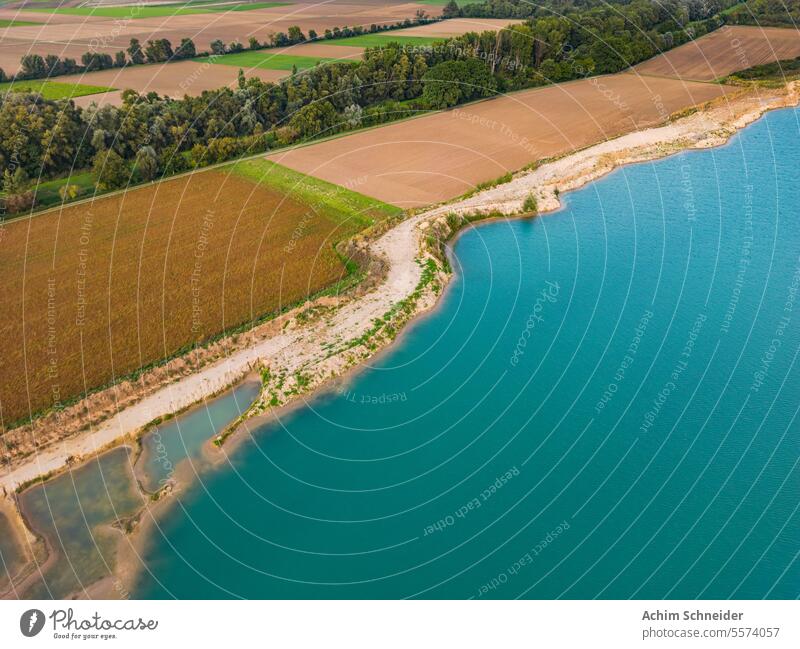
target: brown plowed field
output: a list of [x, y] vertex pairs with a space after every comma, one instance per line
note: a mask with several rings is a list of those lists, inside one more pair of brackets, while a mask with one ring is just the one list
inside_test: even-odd
[[[110, 87], [120, 90], [131, 88], [143, 93], [154, 91], [161, 95], [179, 98], [187, 94], [193, 96], [200, 95], [203, 91], [216, 89], [224, 86], [235, 87], [238, 77], [238, 68], [233, 66], [215, 65], [208, 62], [182, 61], [166, 64], [135, 66], [127, 68], [105, 70], [83, 74], [62, 76], [57, 81], [67, 83], [77, 83]], [[265, 81], [275, 81], [289, 73], [283, 71], [254, 68], [246, 70], [246, 75], [258, 77]]]
[[457, 18], [410, 28], [402, 31], [402, 35], [426, 37], [448, 37], [457, 36], [469, 32], [479, 32], [492, 30], [497, 31], [511, 24], [523, 23], [524, 20], [476, 18]]
[[741, 26], [726, 26], [714, 32], [633, 67], [638, 73], [673, 77], [690, 80], [713, 80], [756, 65], [800, 56], [800, 33], [796, 29]]
[[[0, 18], [36, 21], [44, 25], [11, 27], [0, 30], [0, 65], [7, 73], [16, 72], [22, 55], [30, 53], [53, 54], [79, 59], [91, 47], [98, 51], [112, 54], [127, 47], [131, 38], [138, 38], [142, 43], [155, 38], [167, 38], [176, 46], [183, 37], [191, 37], [199, 50], [208, 50], [212, 40], [221, 39], [226, 43], [239, 39], [244, 44], [251, 35], [264, 42], [272, 33], [288, 30], [291, 25], [300, 26], [305, 33], [314, 28], [321, 35], [326, 28], [391, 23], [411, 17], [421, 5], [410, 3], [392, 3], [387, 0], [375, 0], [367, 2], [300, 2], [280, 7], [223, 13], [181, 15], [130, 20], [111, 18], [26, 12], [13, 9], [0, 9]], [[431, 15], [440, 13], [441, 6], [421, 6]]]
[[464, 194], [479, 183], [491, 180], [538, 160], [563, 154], [618, 135], [662, 122], [673, 112], [721, 96], [727, 89], [723, 86], [625, 74], [583, 80], [526, 91], [407, 121], [271, 155], [271, 159], [294, 169], [345, 186], [357, 179], [360, 192], [403, 207], [413, 207], [434, 203]]
[[300, 202], [236, 176], [212, 170], [5, 224], [2, 232], [0, 302], [0, 403], [3, 425], [73, 397], [168, 356], [202, 338], [291, 303], [338, 280], [345, 270], [331, 243], [344, 235], [342, 227]]

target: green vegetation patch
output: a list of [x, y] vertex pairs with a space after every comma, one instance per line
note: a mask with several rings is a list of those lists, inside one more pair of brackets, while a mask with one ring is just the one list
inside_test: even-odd
[[271, 161], [262, 158], [237, 162], [229, 167], [232, 172], [251, 181], [277, 191], [290, 198], [310, 205], [338, 224], [345, 226], [347, 230], [355, 232], [387, 218], [395, 218], [402, 215], [402, 209], [343, 187], [295, 171]]
[[727, 83], [741, 81], [773, 81], [782, 83], [800, 78], [800, 57], [779, 61], [765, 64], [757, 65], [741, 71], [737, 71], [728, 77], [722, 79], [722, 83]]
[[212, 63], [247, 68], [254, 68], [291, 71], [295, 66], [298, 70], [311, 68], [322, 62], [329, 62], [339, 60], [334, 58], [272, 54], [267, 50], [259, 50], [255, 51], [247, 51], [206, 58], [200, 58], [194, 59], [201, 62], [207, 61]]
[[46, 80], [31, 80], [27, 81], [20, 81], [0, 83], [0, 94], [4, 95], [8, 92], [33, 92], [40, 93], [44, 99], [52, 100], [67, 99], [106, 92], [114, 89], [109, 87], [68, 83], [62, 83]]
[[391, 33], [385, 33], [381, 34], [367, 34], [346, 38], [331, 40], [330, 44], [355, 47], [383, 47], [393, 42], [409, 46], [426, 46], [445, 39], [440, 37], [397, 36]]
[[277, 2], [252, 2], [254, 3], [226, 4], [211, 5], [203, 3], [196, 4], [191, 3], [153, 6], [149, 7], [137, 5], [114, 7], [73, 7], [55, 8], [23, 7], [24, 11], [43, 13], [135, 19], [181, 15], [221, 13], [232, 11], [246, 11], [283, 6], [291, 3]]
[[23, 21], [4, 19], [0, 19], [0, 28], [21, 26], [25, 26], [40, 25], [41, 23], [27, 21]]
[[222, 5], [214, 7], [207, 7], [213, 12], [219, 13], [229, 11], [246, 11], [284, 6], [291, 4], [292, 3], [278, 2], [256, 2], [252, 3], [244, 3], [232, 5]]
[[44, 208], [83, 198], [93, 195], [96, 191], [93, 177], [90, 172], [79, 172], [68, 177], [42, 182], [34, 186], [37, 208]]

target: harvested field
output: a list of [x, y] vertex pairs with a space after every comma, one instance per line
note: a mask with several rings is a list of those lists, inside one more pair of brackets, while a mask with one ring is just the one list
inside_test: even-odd
[[86, 108], [93, 104], [97, 105], [99, 107], [107, 105], [120, 107], [123, 104], [122, 91], [115, 90], [99, 94], [89, 95], [74, 98], [73, 102], [77, 107]]
[[0, 303], [0, 412], [4, 426], [43, 409], [56, 407], [91, 389], [153, 364], [216, 334], [278, 310], [339, 281], [348, 271], [332, 245], [362, 228], [369, 220], [395, 213], [394, 208], [305, 177], [262, 161], [261, 167], [245, 169], [250, 178], [222, 171], [202, 172], [7, 223], [2, 231]]
[[511, 24], [520, 24], [524, 20], [479, 18], [457, 18], [415, 27], [403, 30], [403, 34], [410, 36], [433, 37], [440, 38], [458, 36], [468, 32], [497, 31]]
[[[224, 86], [234, 87], [237, 82], [238, 68], [212, 64], [208, 61], [181, 61], [175, 63], [129, 67], [120, 69], [111, 69], [82, 74], [59, 77], [59, 82], [66, 82], [97, 85], [107, 85], [121, 90], [132, 88], [142, 93], [151, 92], [178, 98], [187, 95], [196, 96], [207, 90], [217, 89]], [[275, 81], [286, 74], [278, 70], [245, 69], [247, 76], [256, 76], [265, 81]], [[118, 98], [120, 92], [108, 94]], [[99, 97], [93, 98], [99, 101], [109, 101]]]
[[155, 17], [168, 17], [180, 15], [206, 14], [244, 11], [285, 6], [290, 3], [274, 2], [252, 2], [239, 4], [224, 3], [220, 4], [204, 4], [181, 3], [162, 5], [139, 5], [115, 6], [48, 7], [44, 8], [26, 6], [22, 11], [48, 14], [55, 14], [81, 16], [90, 16], [134, 20]]
[[739, 70], [766, 63], [800, 56], [800, 32], [794, 29], [744, 26], [726, 26], [703, 37], [635, 66], [633, 70], [640, 74], [667, 76], [690, 80], [701, 80], [708, 81], [721, 78]]
[[729, 89], [720, 85], [622, 74], [593, 78], [521, 92], [323, 142], [272, 154], [270, 159], [292, 168], [337, 184], [345, 184], [358, 177], [360, 192], [403, 207], [422, 206], [453, 198], [472, 190], [477, 184], [492, 180], [541, 159], [560, 155], [621, 134], [663, 122], [671, 113], [721, 96]]
[[365, 48], [336, 45], [337, 40], [332, 41], [312, 42], [299, 44], [284, 48], [277, 48], [268, 50], [277, 54], [281, 54], [314, 57], [328, 59], [359, 60]]
[[[276, 32], [286, 32], [290, 26], [297, 25], [306, 33], [313, 28], [321, 35], [326, 28], [349, 26], [393, 23], [413, 16], [420, 5], [412, 3], [393, 4], [385, 0], [370, 2], [293, 3], [285, 6], [221, 13], [189, 14], [142, 18], [124, 23], [124, 29], [119, 28], [122, 18], [112, 17], [54, 14], [37, 14], [44, 24], [38, 25], [0, 28], [0, 66], [7, 72], [15, 72], [19, 67], [19, 59], [26, 53], [65, 55], [80, 61], [80, 56], [90, 48], [111, 55], [127, 47], [131, 38], [137, 38], [143, 43], [152, 38], [167, 38], [175, 45], [184, 37], [191, 37], [200, 51], [209, 50], [211, 41], [220, 39], [227, 43], [238, 40], [244, 43], [252, 36], [263, 41]], [[0, 9], [0, 19], [12, 20], [20, 18], [21, 13], [26, 17], [34, 17], [36, 13], [20, 12], [14, 9]], [[439, 13], [436, 7], [426, 7], [430, 14]]]

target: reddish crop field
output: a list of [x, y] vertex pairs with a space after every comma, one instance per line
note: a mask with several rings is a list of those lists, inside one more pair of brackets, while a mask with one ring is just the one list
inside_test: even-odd
[[299, 200], [224, 171], [208, 171], [10, 222], [0, 229], [0, 305], [0, 413], [4, 427], [41, 410], [59, 406], [85, 393], [168, 357], [218, 333], [283, 308], [341, 279], [346, 271], [332, 244], [348, 235], [355, 225], [342, 225]]

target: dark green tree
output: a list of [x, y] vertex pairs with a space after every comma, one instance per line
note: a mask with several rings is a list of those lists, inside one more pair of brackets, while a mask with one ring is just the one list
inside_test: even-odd
[[94, 159], [92, 173], [97, 187], [100, 191], [104, 191], [121, 188], [126, 186], [130, 179], [130, 171], [126, 162], [117, 152], [112, 149], [98, 151]]
[[299, 26], [289, 26], [287, 36], [289, 41], [294, 44], [302, 42], [306, 40], [306, 38]]
[[188, 59], [196, 56], [196, 48], [192, 38], [183, 38], [179, 46], [174, 53], [174, 59]]
[[336, 111], [329, 101], [323, 100], [308, 105], [302, 108], [294, 115], [290, 121], [290, 125], [302, 138], [311, 138], [331, 134], [338, 120], [338, 116]]
[[461, 11], [458, 5], [454, 0], [450, 0], [443, 9], [442, 14], [443, 18], [453, 18], [457, 17], [461, 15]]
[[137, 65], [145, 63], [145, 56], [141, 46], [140, 41], [136, 38], [131, 38], [127, 51], [129, 60], [132, 64]]
[[144, 146], [139, 149], [136, 155], [134, 169], [139, 178], [143, 181], [151, 181], [155, 179], [158, 173], [158, 159], [155, 150], [150, 146]]

